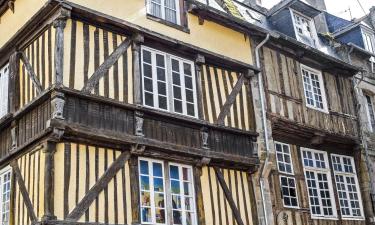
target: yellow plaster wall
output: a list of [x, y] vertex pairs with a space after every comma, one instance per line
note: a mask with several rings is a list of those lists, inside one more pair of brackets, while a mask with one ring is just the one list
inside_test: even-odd
[[249, 38], [245, 38], [243, 34], [210, 21], [205, 21], [203, 25], [199, 25], [197, 17], [191, 14], [188, 15], [188, 26], [190, 30], [190, 34], [154, 21], [146, 18], [146, 13], [145, 0], [109, 0], [105, 1], [99, 0], [71, 0], [71, 2], [84, 6], [108, 15], [122, 19], [143, 27], [162, 34], [171, 36], [171, 37], [179, 40], [199, 47], [246, 63], [252, 63]]
[[2, 48], [5, 43], [20, 29], [21, 29], [24, 24], [48, 1], [46, 0], [16, 0], [15, 3], [15, 14], [11, 10], [7, 10], [0, 18], [0, 48]]

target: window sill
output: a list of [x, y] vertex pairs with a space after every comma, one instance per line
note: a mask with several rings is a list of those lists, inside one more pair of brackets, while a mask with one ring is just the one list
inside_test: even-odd
[[339, 220], [338, 217], [331, 217], [317, 216], [313, 216], [312, 214], [311, 219], [322, 220]]
[[153, 15], [148, 14], [146, 15], [147, 19], [149, 19], [154, 21], [165, 25], [176, 29], [186, 33], [190, 34], [190, 29], [186, 27], [176, 24], [173, 23], [165, 20], [158, 17], [153, 16]]
[[363, 217], [342, 217], [342, 220], [345, 220], [350, 221], [350, 220], [354, 221], [358, 221], [365, 220], [365, 218]]
[[329, 111], [325, 109], [322, 109], [311, 106], [307, 104], [306, 105], [307, 108], [315, 110], [326, 114], [329, 114]]

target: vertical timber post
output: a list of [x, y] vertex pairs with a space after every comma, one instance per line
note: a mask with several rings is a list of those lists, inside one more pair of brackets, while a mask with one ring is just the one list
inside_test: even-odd
[[54, 169], [55, 171], [54, 164], [54, 155], [56, 151], [56, 142], [52, 141], [47, 141], [44, 149], [45, 159], [44, 181], [45, 185], [44, 190], [44, 215], [42, 219], [44, 221], [50, 220], [54, 220], [57, 218], [54, 214]]
[[198, 103], [197, 101], [198, 111], [198, 115], [199, 119], [204, 119], [203, 113], [202, 92], [203, 89], [201, 80], [202, 78], [202, 72], [203, 66], [205, 63], [205, 57], [202, 55], [198, 54], [196, 57], [195, 62], [196, 80], [196, 87], [197, 97]]
[[9, 63], [10, 72], [9, 81], [9, 103], [8, 107], [9, 109], [9, 113], [13, 113], [16, 112], [19, 106], [19, 78], [20, 57], [17, 51], [16, 51], [10, 56]]
[[56, 29], [55, 38], [55, 55], [54, 59], [55, 73], [55, 84], [58, 88], [59, 87], [63, 85], [63, 73], [64, 65], [63, 67], [64, 61], [64, 30], [66, 26], [67, 20], [70, 16], [70, 10], [69, 10], [65, 8], [61, 8], [59, 12], [59, 15], [53, 23], [54, 28]]
[[134, 104], [137, 105], [141, 105], [142, 103], [142, 95], [141, 74], [141, 70], [140, 59], [141, 55], [140, 52], [141, 48], [141, 44], [145, 41], [143, 35], [139, 34], [135, 34], [132, 38], [133, 42], [132, 43], [132, 55], [133, 65], [133, 69], [134, 89], [133, 87], [134, 93]]
[[131, 198], [132, 218], [132, 224], [134, 225], [141, 224], [140, 219], [140, 197], [139, 199], [140, 193], [139, 187], [138, 168], [138, 160], [136, 155], [132, 155], [129, 161], [130, 170], [131, 190]]

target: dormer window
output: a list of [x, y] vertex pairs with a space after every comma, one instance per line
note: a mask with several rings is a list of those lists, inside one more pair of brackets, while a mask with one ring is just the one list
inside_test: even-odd
[[294, 26], [295, 31], [297, 40], [311, 46], [315, 46], [315, 42], [316, 36], [315, 34], [314, 23], [312, 19], [301, 14], [293, 10], [291, 10]]
[[180, 0], [147, 0], [147, 11], [150, 15], [164, 20], [167, 22], [174, 24], [181, 25], [180, 12]]
[[[375, 53], [375, 42], [374, 33], [370, 31], [363, 29], [362, 29], [364, 45], [366, 50], [372, 53]], [[374, 72], [374, 70], [375, 58], [373, 57], [370, 58], [371, 68], [372, 72]]]

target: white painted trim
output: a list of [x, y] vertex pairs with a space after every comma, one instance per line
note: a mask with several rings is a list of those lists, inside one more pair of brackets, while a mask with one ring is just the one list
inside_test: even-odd
[[[323, 112], [324, 113], [329, 114], [327, 101], [325, 89], [322, 72], [313, 68], [307, 66], [302, 64], [300, 64], [301, 70], [302, 82], [304, 93], [305, 103], [306, 107]], [[313, 106], [307, 103], [306, 88], [305, 90], [303, 70], [305, 70], [309, 72], [309, 73], [313, 73], [318, 76], [319, 81], [320, 85], [321, 94], [323, 103], [323, 109], [316, 107], [315, 105]]]
[[373, 99], [372, 101], [373, 96], [367, 95], [369, 94], [364, 93], [366, 111], [367, 119], [368, 119], [368, 123], [367, 125], [370, 132], [374, 132], [372, 126], [370, 114], [370, 109], [368, 105], [367, 98], [368, 96], [370, 100], [372, 105], [372, 110], [375, 117], [374, 104]]
[[[328, 159], [328, 155], [327, 152], [313, 149], [305, 148], [301, 147], [301, 157], [303, 168], [305, 179], [306, 186], [309, 198], [309, 201], [310, 211], [312, 219], [320, 219], [337, 220], [337, 214], [336, 203], [335, 201], [333, 187], [331, 174], [330, 167]], [[308, 189], [308, 182], [306, 178], [306, 171], [313, 172], [316, 176], [316, 173], [325, 173], [327, 176], [327, 180], [329, 188], [330, 198], [332, 206], [332, 211], [333, 215], [331, 216], [326, 216], [322, 214], [320, 215], [316, 215], [312, 214], [311, 207], [310, 195]], [[304, 151], [309, 152], [315, 153], [319, 153], [323, 154], [324, 158], [324, 161], [326, 165], [326, 168], [309, 167], [304, 165], [303, 154]], [[319, 191], [320, 189], [318, 185], [317, 175], [316, 177], [315, 175], [315, 180], [317, 185], [319, 204], [320, 202], [320, 207], [322, 207], [321, 196]], [[321, 208], [321, 213], [323, 213], [323, 208]], [[315, 160], [313, 157], [314, 163], [315, 166]]]
[[8, 91], [9, 79], [9, 75], [10, 71], [9, 64], [7, 64], [1, 68], [0, 69], [0, 111], [0, 118], [4, 116], [8, 113], [8, 99], [9, 95]]
[[[180, 1], [178, 0], [174, 0], [176, 5], [176, 23], [174, 24], [181, 25], [180, 10]], [[172, 9], [165, 6], [165, 1], [163, 0], [161, 0], [160, 6], [161, 8], [161, 19], [165, 20], [166, 22], [165, 10], [166, 8], [170, 9]], [[151, 4], [152, 0], [147, 0], [147, 6], [146, 4], [147, 12], [147, 13], [156, 17], [156, 15], [153, 15], [151, 12]], [[174, 23], [170, 21], [169, 21], [167, 22]]]
[[[331, 158], [332, 164], [333, 166], [333, 157], [339, 157], [341, 162], [343, 162], [343, 158], [347, 158], [350, 159], [353, 170], [353, 173], [343, 172], [335, 171], [333, 168], [334, 176], [339, 175], [341, 175], [345, 177], [354, 177], [356, 189], [357, 189], [358, 199], [360, 207], [361, 216], [349, 216], [341, 215], [342, 219], [353, 220], [365, 220], [364, 213], [363, 205], [362, 201], [361, 190], [359, 186], [359, 183], [356, 170], [355, 162], [353, 157], [344, 155], [335, 154], [331, 154]], [[352, 213], [352, 208], [350, 203], [350, 199], [348, 198], [350, 213]], [[344, 180], [345, 184], [346, 185], [347, 185], [346, 180]], [[340, 211], [341, 213], [341, 207], [339, 203]], [[336, 179], [334, 179], [335, 181], [336, 183]]]
[[[3, 176], [7, 173], [10, 173], [10, 194], [12, 191], [12, 184], [11, 179], [12, 181], [12, 171], [10, 166], [6, 166], [6, 167], [0, 170], [0, 224], [3, 224], [3, 189], [3, 182], [2, 184], [3, 178], [2, 180]], [[8, 219], [10, 219], [10, 214], [11, 208], [9, 208], [9, 212]], [[9, 199], [9, 204], [11, 204], [11, 199]], [[8, 225], [9, 225], [9, 221], [8, 220]]]
[[311, 37], [311, 40], [314, 44], [315, 45], [311, 47], [318, 47], [318, 40], [319, 40], [316, 29], [314, 19], [303, 14], [291, 8], [289, 8], [291, 17], [292, 17], [293, 26], [295, 34], [297, 40], [305, 44], [310, 45], [302, 40], [301, 39], [296, 28], [296, 22], [294, 16], [295, 15], [296, 15], [305, 19], [309, 21]]

